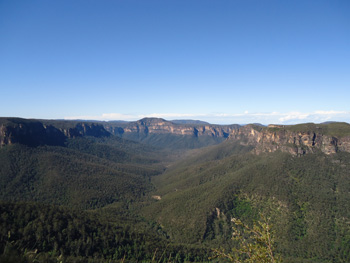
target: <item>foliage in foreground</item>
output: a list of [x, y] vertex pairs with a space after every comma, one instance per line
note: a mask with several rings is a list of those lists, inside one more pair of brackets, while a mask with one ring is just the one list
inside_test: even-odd
[[216, 257], [229, 259], [231, 262], [240, 263], [254, 263], [258, 262], [263, 263], [277, 263], [282, 262], [280, 258], [275, 252], [275, 242], [273, 232], [270, 225], [268, 220], [261, 214], [262, 221], [258, 221], [254, 223], [252, 227], [242, 222], [240, 219], [232, 218], [233, 226], [233, 230], [232, 239], [237, 242], [237, 247], [232, 248], [232, 253], [227, 253], [223, 250], [218, 249], [214, 250]]

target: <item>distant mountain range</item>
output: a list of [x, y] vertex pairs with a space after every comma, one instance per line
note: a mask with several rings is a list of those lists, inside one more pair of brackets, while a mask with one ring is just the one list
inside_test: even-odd
[[340, 123], [334, 122], [319, 124], [312, 123], [295, 125], [273, 125], [265, 126], [254, 124], [242, 126], [236, 124], [230, 125], [214, 125], [198, 121], [177, 121], [173, 122], [158, 118], [146, 118], [133, 122], [84, 122], [76, 121], [32, 120], [16, 118], [0, 118], [0, 145], [9, 144], [17, 142], [29, 145], [39, 145], [43, 144], [54, 145], [63, 145], [66, 139], [85, 136], [102, 137], [107, 137], [112, 135], [162, 148], [179, 149], [191, 149], [204, 147], [217, 144], [227, 140], [243, 140], [245, 144], [253, 145], [257, 152], [270, 152], [278, 150], [286, 151], [296, 155], [311, 152], [317, 149], [329, 154], [339, 151], [350, 152], [350, 125], [346, 123]]
[[172, 123], [179, 124], [185, 124], [200, 125], [209, 125], [210, 123], [204, 121], [196, 120], [171, 120]]
[[158, 118], [145, 118], [138, 121], [125, 123], [105, 122], [103, 125], [107, 131], [114, 135], [159, 147], [175, 149], [190, 149], [199, 148], [211, 145], [214, 145], [223, 141], [236, 129], [241, 126], [237, 125], [214, 125], [199, 121], [169, 121]]

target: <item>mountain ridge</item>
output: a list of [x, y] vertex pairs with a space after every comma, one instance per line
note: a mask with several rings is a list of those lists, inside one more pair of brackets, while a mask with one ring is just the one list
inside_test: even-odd
[[104, 123], [104, 127], [113, 134], [117, 135], [121, 135], [125, 133], [140, 132], [147, 134], [148, 133], [171, 133], [179, 135], [192, 135], [197, 137], [201, 135], [209, 135], [215, 137], [223, 137], [227, 138], [230, 132], [241, 125], [236, 124], [228, 125], [218, 125], [200, 122], [195, 123], [191, 121], [190, 122], [180, 121], [170, 121], [160, 118], [144, 118], [137, 121], [124, 123], [109, 123], [111, 122]]
[[105, 130], [102, 125], [90, 122], [65, 121], [55, 120], [41, 120], [33, 119], [11, 118], [0, 118], [0, 146], [16, 143], [24, 144], [29, 146], [50, 145], [62, 146], [67, 139], [85, 136], [100, 137], [108, 137], [112, 135]]
[[163, 148], [187, 149], [204, 147], [217, 144], [227, 140], [239, 141], [243, 145], [253, 146], [256, 154], [264, 152], [273, 152], [279, 150], [296, 155], [301, 155], [314, 152], [319, 150], [327, 154], [335, 153], [339, 151], [350, 152], [350, 124], [339, 122], [324, 123], [320, 124], [309, 123], [293, 125], [273, 125], [263, 126], [252, 124], [241, 126], [237, 124], [227, 125], [218, 125], [198, 123], [175, 123], [159, 118], [146, 118], [133, 122], [84, 122], [78, 121], [44, 120], [13, 118], [0, 118], [0, 145], [12, 144], [17, 142], [31, 146], [44, 145], [63, 145], [66, 139], [85, 136], [100, 137], [108, 137], [113, 135]]
[[339, 151], [344, 152], [350, 152], [350, 125], [346, 123], [342, 123], [319, 124], [314, 124], [312, 123], [286, 126], [288, 125], [270, 125], [267, 127], [262, 127], [254, 125], [247, 125], [240, 128], [231, 133], [229, 139], [234, 140], [241, 140], [243, 144], [255, 146], [255, 153], [272, 152], [279, 150], [290, 153], [293, 155], [301, 155], [314, 152], [319, 150], [326, 154], [333, 154]]

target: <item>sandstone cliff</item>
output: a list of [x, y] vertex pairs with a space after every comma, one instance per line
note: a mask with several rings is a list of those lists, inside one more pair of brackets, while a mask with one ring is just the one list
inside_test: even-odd
[[103, 126], [107, 129], [106, 130], [116, 135], [122, 135], [126, 133], [136, 133], [145, 135], [152, 134], [162, 134], [185, 135], [189, 135], [197, 137], [205, 135], [207, 136], [227, 138], [232, 132], [240, 126], [238, 125], [223, 125], [201, 124], [183, 124], [175, 123], [158, 118], [145, 118], [135, 122], [123, 123], [107, 123]]
[[255, 152], [258, 154], [264, 152], [273, 152], [277, 150], [290, 153], [294, 155], [302, 155], [308, 153], [312, 153], [317, 151], [321, 151], [326, 154], [331, 154], [339, 151], [350, 152], [350, 125], [345, 123], [335, 123], [333, 124], [322, 124], [318, 125], [314, 124], [297, 125], [293, 126], [269, 125], [269, 127], [258, 127], [254, 125], [247, 125], [235, 130], [230, 134], [229, 138], [233, 140], [240, 140], [242, 144], [251, 145], [255, 146]]
[[8, 144], [20, 143], [32, 146], [45, 145], [64, 145], [67, 138], [86, 136], [103, 137], [113, 134], [118, 136], [141, 141], [156, 146], [181, 149], [198, 148], [219, 143], [226, 139], [239, 141], [242, 145], [254, 146], [255, 153], [272, 152], [279, 150], [296, 155], [301, 155], [320, 151], [326, 154], [332, 154], [338, 152], [350, 152], [350, 125], [346, 123], [314, 124], [304, 124], [287, 126], [279, 125], [271, 125], [267, 127], [255, 125], [214, 125], [203, 123], [176, 123], [156, 118], [147, 118], [134, 122], [107, 122], [101, 123], [70, 121], [31, 120], [16, 118], [0, 118], [0, 146]]
[[48, 121], [30, 120], [18, 118], [0, 118], [0, 146], [8, 144], [19, 143], [31, 146], [46, 145], [64, 145], [67, 138], [71, 138], [85, 136], [93, 136], [95, 137], [110, 136], [110, 133], [105, 130], [102, 125], [91, 123], [68, 122], [60, 121]]

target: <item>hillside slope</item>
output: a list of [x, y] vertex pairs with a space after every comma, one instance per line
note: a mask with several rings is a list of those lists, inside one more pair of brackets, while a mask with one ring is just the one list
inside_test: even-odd
[[144, 260], [160, 260], [165, 256], [180, 262], [187, 260], [206, 260], [209, 254], [200, 247], [178, 245], [171, 242], [155, 222], [146, 220], [140, 216], [135, 204], [142, 204], [145, 195], [154, 189], [150, 178], [163, 172], [165, 167], [173, 157], [169, 152], [111, 135], [99, 124], [93, 123], [2, 118], [0, 122], [0, 231], [0, 261], [9, 262], [107, 262], [134, 262]]
[[[162, 175], [154, 177], [152, 181], [158, 189], [152, 194], [160, 197], [150, 202], [143, 210], [144, 215], [157, 221], [170, 236], [179, 242], [213, 244], [230, 246], [231, 227], [229, 222], [231, 217], [237, 217], [248, 223], [257, 218], [259, 211], [271, 218], [278, 239], [278, 251], [282, 253], [287, 262], [347, 262], [350, 258], [350, 249], [347, 245], [350, 229], [347, 222], [350, 217], [350, 210], [348, 205], [350, 201], [350, 154], [346, 151], [324, 151], [316, 144], [312, 145], [300, 155], [281, 146], [294, 148], [295, 144], [281, 144], [264, 141], [249, 141], [249, 137], [241, 135], [236, 136], [189, 159], [174, 164]], [[322, 134], [323, 138], [327, 138], [329, 134]], [[271, 145], [276, 147], [271, 151]], [[295, 134], [304, 134], [302, 131]]]
[[[78, 245], [79, 235], [88, 236], [77, 222], [85, 222], [97, 236], [108, 239], [104, 245], [107, 250], [97, 250], [96, 258], [113, 260], [113, 247], [120, 243], [120, 252], [115, 251], [117, 262], [123, 258], [122, 253], [129, 253], [130, 261], [152, 258], [153, 249], [165, 249], [164, 254], [177, 258], [177, 262], [206, 260], [212, 248], [222, 247], [230, 249], [237, 244], [231, 242], [232, 231], [230, 221], [233, 216], [249, 224], [258, 219], [261, 212], [271, 220], [276, 237], [278, 251], [287, 262], [350, 262], [350, 207], [350, 125], [346, 123], [306, 124], [287, 126], [271, 125], [267, 127], [256, 125], [234, 126], [225, 130], [218, 129], [215, 137], [210, 129], [203, 130], [201, 135], [197, 126], [197, 134], [178, 134], [172, 123], [157, 119], [146, 119], [128, 126], [140, 130], [132, 135], [143, 144], [113, 135], [105, 129], [106, 123], [72, 121], [30, 120], [15, 118], [0, 118], [0, 186], [1, 214], [0, 222], [1, 238], [7, 245], [0, 246], [0, 253], [7, 254], [8, 244], [16, 244], [15, 249], [19, 254], [25, 254], [27, 241], [35, 239], [44, 256], [67, 252], [51, 251], [53, 246], [68, 252], [73, 261], [92, 259], [90, 241], [81, 242], [81, 251]], [[55, 214], [49, 205], [63, 205], [78, 212], [58, 211], [59, 220], [70, 226], [63, 235], [73, 242], [74, 251], [65, 246], [62, 237], [52, 230], [44, 218]], [[32, 229], [26, 225], [32, 224], [52, 232], [51, 237], [46, 230], [36, 235], [22, 232]], [[16, 217], [15, 207], [29, 214], [22, 220]], [[130, 238], [136, 230], [140, 232], [131, 248]], [[86, 211], [90, 211], [97, 218], [86, 221]], [[194, 127], [192, 123], [175, 127], [186, 127], [193, 133]], [[40, 217], [39, 221], [28, 213], [31, 209]], [[164, 149], [156, 148], [147, 144], [157, 145]], [[117, 227], [109, 232], [111, 224]], [[136, 258], [131, 251], [138, 251]], [[7, 227], [14, 229], [8, 234]], [[45, 239], [46, 249], [42, 246]], [[114, 238], [108, 235], [113, 232]]]
[[148, 177], [161, 173], [164, 168], [160, 161], [167, 155], [148, 146], [142, 145], [113, 136], [98, 124], [55, 121], [44, 122], [36, 120], [12, 119], [2, 120], [0, 137], [2, 144], [0, 148], [0, 199], [11, 201], [36, 201], [87, 208], [103, 206], [110, 203], [122, 200], [134, 200], [141, 197], [152, 188]]

